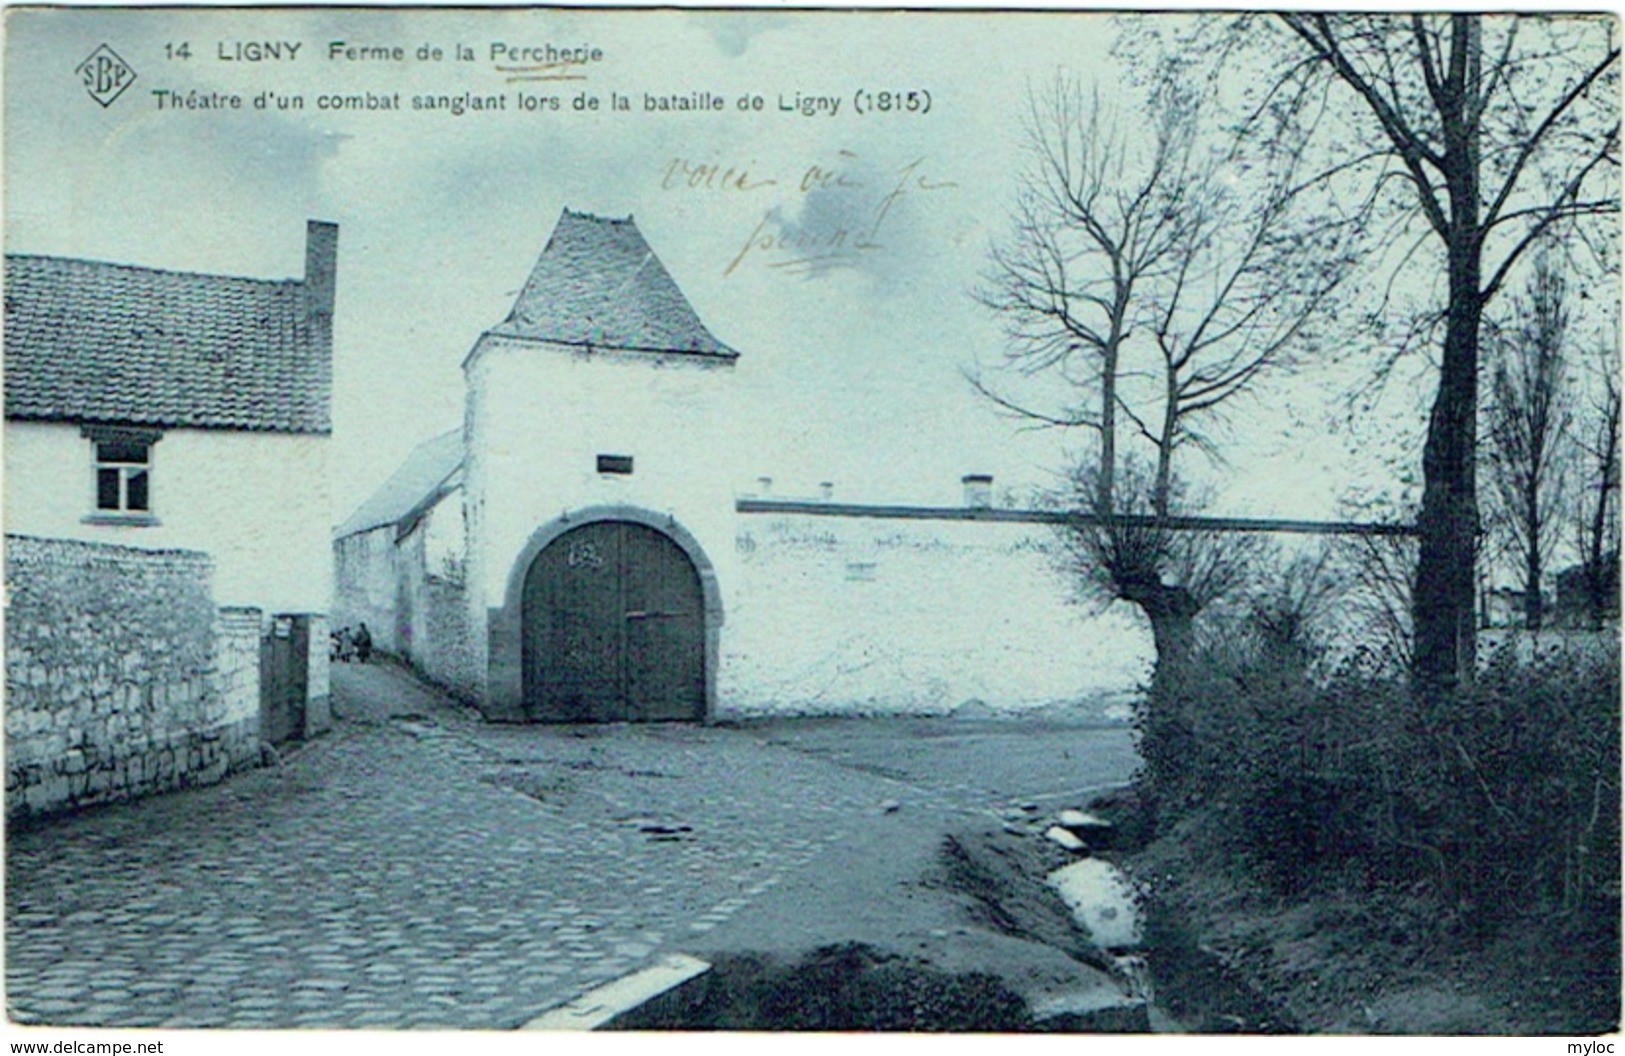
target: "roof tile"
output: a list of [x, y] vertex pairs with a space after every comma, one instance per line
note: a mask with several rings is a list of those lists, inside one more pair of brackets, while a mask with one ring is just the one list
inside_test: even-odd
[[630, 218], [611, 219], [565, 209], [508, 318], [493, 332], [560, 343], [607, 348], [737, 358], [737, 352], [717, 340], [707, 329]]
[[5, 411], [7, 418], [115, 422], [151, 425], [330, 433], [331, 342], [310, 319], [303, 283], [175, 272], [94, 261], [10, 253], [5, 260]]

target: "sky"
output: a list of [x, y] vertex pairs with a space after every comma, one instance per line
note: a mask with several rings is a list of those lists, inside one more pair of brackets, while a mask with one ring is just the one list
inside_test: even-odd
[[[964, 473], [988, 473], [1019, 502], [1033, 488], [1053, 487], [1083, 443], [1078, 435], [1022, 428], [973, 393], [964, 372], [1004, 355], [999, 321], [971, 295], [987, 268], [989, 244], [1007, 233], [1024, 144], [1020, 118], [1030, 89], [1064, 73], [1119, 96], [1133, 92], [1110, 54], [1115, 22], [1106, 14], [323, 10], [9, 11], [4, 176], [7, 249], [273, 279], [301, 274], [306, 217], [341, 225], [335, 348], [333, 524], [343, 521], [418, 442], [462, 422], [462, 360], [482, 331], [502, 321], [563, 208], [632, 216], [712, 332], [740, 352], [733, 405], [754, 476], [773, 476], [776, 493], [812, 495], [828, 479], [843, 500], [955, 504]], [[1338, 498], [1375, 470], [1329, 431], [1328, 377], [1309, 371], [1280, 381], [1238, 409], [1215, 480], [1215, 511], [1259, 516], [1332, 517]], [[135, 83], [105, 108], [87, 96], [75, 70], [104, 42], [137, 72]], [[599, 48], [600, 61], [539, 71], [583, 80], [525, 80], [523, 47]], [[412, 110], [413, 96], [506, 95], [507, 111]], [[157, 91], [238, 94], [242, 110], [160, 107]], [[919, 93], [923, 112], [854, 112], [862, 101], [882, 92]], [[722, 111], [649, 111], [650, 101], [701, 92], [722, 99]], [[321, 110], [323, 97], [368, 95], [398, 110]], [[334, 41], [359, 49], [404, 48], [402, 61], [332, 53]], [[304, 110], [255, 109], [256, 95], [302, 96]], [[266, 42], [300, 46], [293, 58], [247, 61]], [[558, 97], [560, 109], [516, 110], [516, 94]], [[795, 264], [834, 247], [848, 251], [834, 267]], [[597, 98], [599, 110], [576, 110], [579, 94]], [[612, 110], [611, 93], [627, 98], [630, 111]]]

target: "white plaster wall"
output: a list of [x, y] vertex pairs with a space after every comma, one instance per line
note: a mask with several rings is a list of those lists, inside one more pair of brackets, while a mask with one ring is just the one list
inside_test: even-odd
[[364, 532], [356, 533], [334, 541], [336, 587], [331, 620], [332, 627], [354, 629], [365, 622], [376, 648], [398, 655], [401, 651], [397, 607], [399, 596], [399, 571], [394, 525], [390, 524]]
[[[501, 605], [516, 558], [536, 529], [567, 512], [597, 505], [625, 504], [669, 514], [697, 539], [716, 569], [727, 609], [732, 567], [736, 442], [730, 427], [732, 368], [700, 364], [683, 357], [581, 352], [485, 335], [469, 366], [468, 451], [465, 485], [468, 508], [471, 626], [481, 633], [487, 607]], [[598, 454], [630, 455], [635, 461], [630, 477], [597, 473]]]
[[1066, 579], [1056, 570], [1051, 533], [1038, 525], [739, 514], [734, 602], [722, 637], [718, 715], [943, 712], [975, 701], [1003, 712], [1129, 694], [1146, 681], [1153, 653], [1149, 631], [1137, 613], [1121, 603], [1099, 614], [1069, 603]]
[[82, 519], [94, 509], [93, 448], [77, 425], [7, 421], [5, 428], [4, 512], [7, 532], [126, 545], [148, 549], [185, 548], [208, 552], [215, 561], [214, 593], [219, 606], [254, 606], [269, 612], [326, 612], [332, 601], [332, 562], [329, 519], [328, 437], [190, 429], [168, 429], [152, 450], [152, 512], [161, 523], [149, 526], [84, 524]]
[[445, 494], [430, 510], [424, 514], [418, 530], [424, 533], [424, 559], [427, 573], [462, 582], [466, 561], [466, 535], [463, 508], [463, 490], [459, 487]]
[[[1070, 603], [1065, 578], [1054, 568], [1049, 530], [1038, 526], [737, 514], [734, 501], [749, 457], [736, 436], [732, 370], [640, 356], [580, 353], [485, 335], [468, 365], [467, 450], [464, 490], [469, 549], [468, 602], [472, 656], [487, 657], [487, 610], [502, 604], [517, 558], [536, 529], [583, 507], [624, 504], [670, 514], [699, 541], [716, 572], [723, 605], [715, 718], [786, 714], [942, 712], [973, 702], [1009, 711], [1130, 694], [1147, 679], [1152, 652], [1149, 631], [1133, 611], [1119, 607], [1097, 615]], [[630, 478], [596, 473], [597, 454], [631, 455], [636, 469]]]

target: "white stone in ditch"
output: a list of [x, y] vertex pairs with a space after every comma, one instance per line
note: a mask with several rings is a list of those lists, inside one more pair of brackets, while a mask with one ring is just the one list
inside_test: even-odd
[[1132, 885], [1124, 873], [1113, 864], [1104, 860], [1091, 858], [1081, 860], [1050, 873], [1048, 879], [1072, 912], [1075, 920], [1083, 927], [1097, 947], [1104, 949], [1134, 949], [1142, 944], [1141, 917]]
[[1052, 841], [1064, 848], [1075, 853], [1087, 850], [1087, 845], [1069, 830], [1060, 826], [1053, 826], [1045, 831], [1045, 836]]

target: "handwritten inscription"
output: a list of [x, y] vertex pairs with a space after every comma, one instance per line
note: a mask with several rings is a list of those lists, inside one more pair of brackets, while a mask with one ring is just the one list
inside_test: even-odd
[[691, 190], [746, 192], [779, 185], [777, 179], [752, 176], [752, 164], [723, 164], [695, 161], [679, 157], [670, 160], [661, 179], [661, 190], [684, 188]]
[[[753, 263], [788, 274], [809, 275], [858, 263], [863, 255], [885, 250], [885, 234], [902, 201], [955, 188], [958, 184], [933, 175], [927, 159], [919, 158], [891, 168], [871, 164], [854, 152], [841, 149], [833, 159], [821, 159], [795, 170], [793, 175], [767, 175], [756, 161], [699, 161], [685, 157], [672, 157], [661, 174], [661, 188], [666, 191], [708, 193], [763, 201], [722, 273], [728, 276]], [[819, 208], [809, 208], [816, 198]]]

